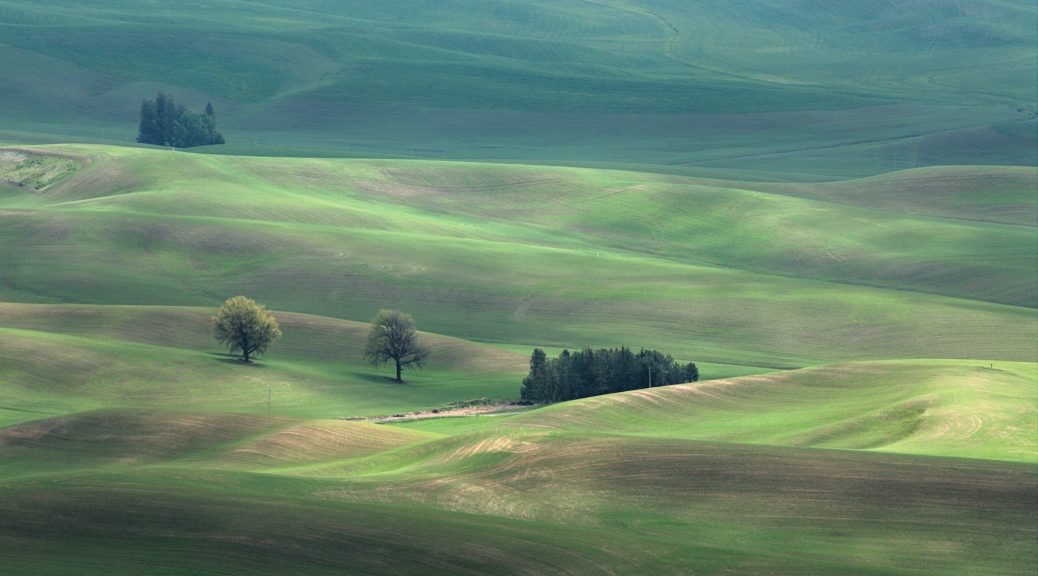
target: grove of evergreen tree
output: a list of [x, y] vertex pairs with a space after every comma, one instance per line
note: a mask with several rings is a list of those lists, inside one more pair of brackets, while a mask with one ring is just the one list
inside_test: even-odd
[[555, 402], [642, 388], [698, 381], [700, 372], [694, 363], [679, 365], [672, 357], [653, 350], [642, 350], [636, 354], [626, 347], [594, 350], [589, 348], [571, 353], [566, 349], [556, 358], [548, 358], [542, 349], [535, 349], [531, 357], [529, 375], [523, 379], [520, 399], [531, 402]]
[[185, 148], [195, 146], [225, 143], [222, 134], [215, 129], [215, 114], [211, 103], [207, 104], [205, 112], [201, 114], [192, 112], [175, 102], [172, 96], [159, 92], [154, 100], [144, 100], [141, 105], [139, 131], [137, 142], [142, 143]]

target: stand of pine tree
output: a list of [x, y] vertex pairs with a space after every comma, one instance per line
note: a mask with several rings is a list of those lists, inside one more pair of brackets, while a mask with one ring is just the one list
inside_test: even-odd
[[201, 114], [191, 112], [175, 102], [172, 96], [159, 92], [154, 100], [144, 100], [141, 105], [139, 131], [137, 142], [141, 143], [184, 148], [196, 146], [225, 143], [222, 134], [215, 129], [215, 113], [211, 104], [207, 104], [205, 113]]
[[626, 347], [594, 350], [589, 348], [571, 353], [565, 349], [558, 358], [547, 358], [543, 350], [535, 349], [531, 357], [529, 375], [522, 380], [521, 400], [532, 402], [555, 402], [641, 388], [699, 381], [699, 371], [694, 363], [679, 365], [672, 357], [653, 350], [642, 350], [636, 354]]

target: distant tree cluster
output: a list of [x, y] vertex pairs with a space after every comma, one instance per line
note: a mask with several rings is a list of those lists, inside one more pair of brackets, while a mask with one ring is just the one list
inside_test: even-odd
[[215, 129], [215, 113], [211, 104], [207, 104], [205, 112], [201, 114], [191, 112], [175, 102], [172, 96], [159, 92], [154, 100], [144, 100], [141, 105], [139, 131], [137, 142], [141, 143], [184, 148], [196, 146], [225, 143], [222, 134]]
[[535, 349], [531, 357], [529, 375], [523, 379], [521, 390], [521, 400], [532, 402], [556, 402], [648, 387], [698, 381], [700, 372], [694, 363], [679, 365], [672, 357], [653, 350], [642, 350], [636, 353], [625, 347], [618, 348], [593, 350], [589, 348], [571, 353], [565, 349], [559, 357], [549, 359], [542, 349]]

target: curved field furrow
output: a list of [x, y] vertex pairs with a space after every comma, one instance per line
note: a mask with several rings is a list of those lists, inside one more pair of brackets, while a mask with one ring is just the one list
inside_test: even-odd
[[[884, 534], [887, 569], [952, 567], [991, 543], [985, 534], [1028, 516], [1037, 487], [1032, 467], [980, 461], [922, 460], [912, 457], [655, 439], [543, 435], [475, 438], [457, 450], [454, 441], [438, 441], [443, 456], [412, 462], [399, 470], [355, 476], [340, 468], [338, 488], [321, 487], [315, 496], [337, 502], [404, 502], [446, 510], [586, 527], [590, 530], [608, 528], [661, 536], [680, 526], [689, 541], [710, 546], [762, 545], [762, 539], [775, 539], [771, 544], [806, 549], [833, 545], [836, 540], [858, 551], [843, 555], [843, 562], [856, 563], [873, 553], [870, 534]], [[1028, 537], [1026, 528], [1008, 537], [1019, 544]], [[971, 560], [972, 571], [989, 572], [992, 568]], [[912, 535], [902, 546], [892, 544], [900, 533]], [[983, 506], [989, 515], [979, 517], [972, 511]], [[947, 546], [954, 542], [961, 546], [949, 555]], [[962, 507], [944, 507], [952, 499]]]
[[428, 440], [437, 436], [366, 423], [331, 420], [295, 422], [264, 434], [255, 436], [206, 456], [205, 461], [218, 466], [258, 469], [360, 457]]

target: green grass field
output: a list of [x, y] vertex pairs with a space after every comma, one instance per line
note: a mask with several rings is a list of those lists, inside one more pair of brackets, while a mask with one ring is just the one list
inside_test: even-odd
[[[754, 377], [615, 395], [512, 416], [433, 420], [405, 427], [257, 415], [110, 410], [33, 421], [0, 430], [4, 515], [0, 543], [5, 565], [23, 573], [133, 573], [160, 565], [159, 573], [283, 572], [524, 573], [548, 572], [599, 573], [607, 568], [624, 573], [738, 573], [1027, 574], [1033, 566], [1035, 471], [1033, 362], [988, 376], [965, 362], [895, 363], [839, 366], [835, 382], [816, 370], [763, 379]], [[912, 411], [914, 427], [873, 410], [922, 393], [928, 408]], [[838, 399], [837, 405], [801, 410], [816, 398]], [[887, 451], [979, 456], [985, 459], [894, 454]], [[843, 446], [864, 447], [879, 440], [874, 451], [821, 449]], [[903, 391], [905, 372], [925, 383]]]
[[[786, 0], [710, 3], [673, 0], [364, 2], [318, 0], [154, 3], [0, 0], [0, 510], [0, 573], [26, 575], [436, 574], [795, 575], [1032, 575], [1038, 567], [1038, 111], [1036, 6], [1021, 0], [874, 0], [856, 3]], [[657, 349], [699, 366], [703, 381], [494, 413], [376, 424], [374, 417], [517, 399], [531, 351], [622, 346]], [[162, 89], [197, 111], [211, 100], [228, 145], [186, 152], [133, 145], [140, 102]], [[253, 365], [231, 358], [211, 336], [208, 321], [224, 298], [243, 293], [274, 310], [285, 336]], [[412, 313], [433, 355], [402, 384], [362, 360], [368, 322], [381, 307]]]
[[163, 89], [198, 111], [212, 100], [229, 144], [220, 152], [283, 156], [346, 156], [469, 159], [633, 166], [690, 173], [767, 174], [796, 179], [845, 178], [914, 167], [956, 164], [1035, 164], [1036, 6], [1024, 0], [871, 2], [854, 8], [825, 2], [755, 0], [734, 5], [666, 0], [448, 2], [417, 4], [400, 1], [343, 4], [321, 0], [222, 2], [162, 8], [116, 1], [91, 2], [7, 0], [0, 2], [0, 64], [7, 87], [0, 96], [0, 142], [132, 141], [141, 100]]
[[[0, 310], [0, 491], [4, 493], [0, 559], [18, 573], [136, 573], [158, 564], [162, 573], [602, 573], [724, 573], [1025, 574], [1032, 570], [1038, 447], [1035, 335], [1035, 168], [985, 166], [916, 170], [829, 184], [759, 183], [598, 169], [390, 160], [261, 159], [81, 145], [6, 148], [0, 154], [3, 276]], [[706, 382], [581, 400], [515, 414], [432, 419], [390, 426], [341, 419], [439, 408], [463, 399], [515, 400], [530, 348], [621, 345], [655, 347], [699, 363]], [[414, 312], [433, 349], [433, 363], [401, 386], [361, 360], [366, 318], [385, 305]], [[224, 297], [244, 292], [275, 308], [286, 335], [261, 362], [247, 367], [223, 354], [208, 334], [208, 318]]]
[[[246, 293], [273, 308], [364, 322], [387, 304], [413, 312], [424, 329], [482, 342], [574, 347], [619, 345], [637, 339], [640, 345], [668, 349], [674, 356], [711, 362], [769, 367], [795, 367], [835, 361], [908, 357], [1034, 360], [1036, 282], [1035, 225], [967, 219], [970, 211], [953, 205], [976, 195], [972, 183], [984, 176], [1004, 193], [990, 197], [991, 206], [1034, 205], [1027, 192], [1038, 172], [1018, 168], [947, 171], [948, 215], [814, 199], [751, 189], [750, 184], [584, 169], [394, 161], [256, 159], [109, 148], [48, 147], [33, 155], [65, 154], [83, 167], [42, 191], [11, 187], [0, 199], [0, 210], [6, 210], [3, 255], [8, 268], [0, 293], [4, 299], [34, 302], [214, 306], [233, 293]], [[857, 185], [889, 190], [890, 182], [869, 180]], [[916, 184], [923, 177], [912, 171], [901, 178]]]

